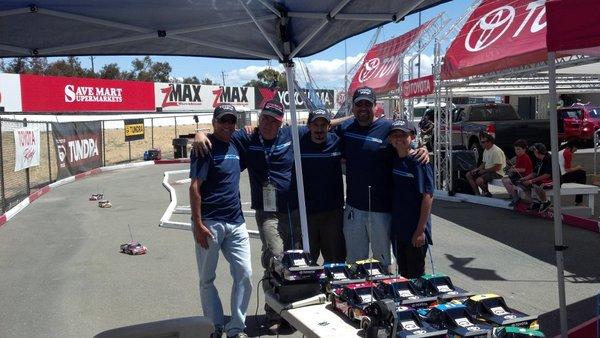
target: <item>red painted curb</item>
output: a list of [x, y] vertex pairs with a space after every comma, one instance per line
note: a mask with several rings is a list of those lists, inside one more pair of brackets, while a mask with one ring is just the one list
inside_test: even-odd
[[48, 186], [44, 186], [44, 187], [33, 193], [29, 195], [29, 203], [33, 202], [34, 201], [46, 193], [50, 191], [50, 187]]
[[[598, 221], [594, 219], [590, 219], [562, 213], [562, 219], [563, 223], [570, 226], [579, 228], [591, 231], [596, 233], [600, 233], [600, 225]], [[528, 206], [524, 203], [519, 203], [514, 209], [514, 211], [527, 215], [540, 218], [546, 219], [552, 221], [554, 216], [553, 211], [550, 210], [542, 213], [529, 211], [525, 208]]]
[[0, 227], [2, 227], [7, 221], [6, 215], [2, 214], [4, 215], [0, 215]]

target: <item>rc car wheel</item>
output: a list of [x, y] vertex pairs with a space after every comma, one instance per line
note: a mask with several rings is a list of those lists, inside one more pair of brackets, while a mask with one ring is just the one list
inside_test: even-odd
[[360, 328], [366, 332], [370, 326], [371, 324], [371, 320], [369, 317], [365, 316], [361, 319]]
[[348, 315], [347, 313], [348, 318], [352, 321], [356, 319], [354, 317], [354, 313], [353, 309], [348, 309]]

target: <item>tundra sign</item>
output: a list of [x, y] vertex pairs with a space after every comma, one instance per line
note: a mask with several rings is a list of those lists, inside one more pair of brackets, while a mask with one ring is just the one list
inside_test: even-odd
[[27, 168], [39, 165], [40, 159], [40, 132], [38, 129], [28, 128], [18, 128], [14, 130], [15, 152], [15, 172]]
[[63, 178], [78, 174], [102, 166], [102, 160], [101, 156], [102, 146], [101, 122], [80, 122], [52, 123], [52, 129], [57, 153], [59, 178]]
[[433, 93], [434, 89], [434, 79], [433, 75], [423, 77], [402, 82], [402, 98], [408, 98], [425, 96]]

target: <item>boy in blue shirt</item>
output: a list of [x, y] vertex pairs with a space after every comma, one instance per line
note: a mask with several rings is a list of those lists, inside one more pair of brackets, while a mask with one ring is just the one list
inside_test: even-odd
[[397, 261], [399, 274], [407, 278], [415, 278], [421, 276], [425, 270], [425, 260], [428, 244], [432, 244], [431, 233], [431, 209], [433, 201], [433, 172], [430, 164], [422, 164], [409, 154], [411, 147], [411, 142], [416, 138], [416, 128], [413, 123], [405, 120], [396, 120], [391, 125], [389, 135], [389, 142], [395, 149], [393, 160], [393, 184], [391, 237], [392, 247]]

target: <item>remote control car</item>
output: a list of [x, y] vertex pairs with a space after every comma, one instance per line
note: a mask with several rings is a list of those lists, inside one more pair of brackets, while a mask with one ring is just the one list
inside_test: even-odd
[[437, 329], [448, 329], [448, 337], [469, 337], [486, 338], [491, 337], [493, 329], [491, 325], [479, 321], [469, 313], [465, 305], [458, 303], [448, 303], [437, 305], [428, 310], [424, 320]]
[[104, 196], [102, 193], [98, 193], [96, 194], [91, 194], [89, 198], [89, 201], [96, 201], [101, 200], [105, 197]]
[[414, 280], [414, 284], [419, 292], [426, 296], [434, 296], [443, 301], [447, 301], [455, 299], [463, 299], [472, 296], [473, 294], [455, 286], [453, 284], [449, 276], [437, 273], [439, 274], [426, 274]]
[[142, 255], [146, 253], [147, 252], [147, 248], [139, 243], [140, 242], [130, 241], [120, 246], [121, 252], [126, 254], [133, 255]]
[[383, 267], [381, 263], [377, 260], [373, 259], [367, 259], [365, 260], [357, 261], [349, 267], [353, 278], [358, 279], [370, 279], [368, 280], [387, 278], [387, 269]]
[[145, 151], [143, 155], [144, 161], [155, 160], [160, 160], [161, 158], [161, 152], [160, 148], [152, 148], [146, 151]]
[[446, 337], [447, 330], [443, 329], [437, 329], [422, 320], [417, 312], [414, 308], [403, 306], [397, 306], [393, 300], [389, 299], [382, 299], [368, 306], [365, 310], [367, 317], [361, 321], [361, 327], [365, 330], [366, 338], [382, 338], [393, 337], [400, 338], [435, 337]]
[[111, 208], [112, 206], [112, 204], [107, 200], [99, 200], [98, 202], [98, 206], [101, 208]]
[[394, 278], [389, 278], [378, 281], [377, 291], [380, 299], [387, 298], [392, 299], [399, 305], [407, 305], [415, 308], [422, 307], [426, 307], [437, 301], [437, 297], [433, 296], [425, 296], [419, 293], [411, 280], [401, 277], [396, 277]]
[[333, 290], [330, 298], [333, 308], [339, 311], [345, 315], [351, 320], [360, 322], [366, 316], [365, 311], [366, 307], [377, 300], [377, 295], [374, 290], [375, 285], [372, 281], [368, 281], [361, 283], [349, 284], [337, 289]]
[[288, 250], [275, 257], [272, 261], [272, 270], [276, 278], [281, 281], [287, 283], [297, 281], [313, 281], [318, 282], [322, 272], [323, 272], [323, 268], [312, 261], [310, 254], [300, 250]]
[[331, 293], [333, 289], [341, 287], [348, 284], [355, 283], [360, 283], [365, 281], [365, 279], [351, 279], [351, 273], [348, 267], [345, 263], [328, 263], [323, 266], [324, 271], [321, 277], [322, 290], [327, 294]]
[[502, 327], [497, 329], [494, 334], [494, 337], [501, 338], [530, 338], [534, 337], [539, 338], [545, 338], [545, 335], [541, 332], [537, 330], [523, 328], [521, 327], [515, 327], [512, 326], [508, 327]]
[[538, 329], [537, 317], [528, 315], [508, 307], [504, 299], [500, 296], [493, 294], [480, 294], [468, 298], [464, 303], [472, 314], [478, 318], [487, 322], [495, 326], [515, 326], [527, 328]]

